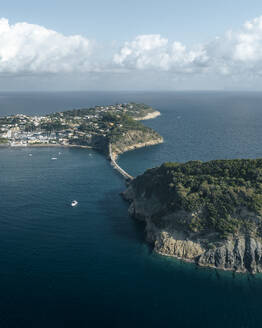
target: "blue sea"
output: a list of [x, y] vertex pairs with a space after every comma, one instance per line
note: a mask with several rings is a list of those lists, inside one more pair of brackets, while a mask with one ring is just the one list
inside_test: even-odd
[[[137, 328], [144, 327], [237, 327], [262, 327], [261, 305], [262, 285], [262, 275], [251, 276], [196, 267], [195, 265], [156, 255], [145, 241], [144, 226], [128, 217], [128, 204], [122, 200], [120, 194], [125, 188], [124, 182], [105, 157], [93, 150], [61, 148], [27, 148], [21, 149], [0, 148], [0, 328], [92, 327]], [[132, 101], [147, 103], [158, 109], [162, 116], [144, 123], [159, 132], [166, 139], [163, 144], [133, 151], [120, 156], [119, 162], [131, 175], [138, 175], [148, 168], [159, 165], [165, 161], [205, 160], [228, 158], [253, 158], [262, 157], [262, 93], [190, 92], [122, 92], [106, 93], [98, 92], [54, 93], [0, 93], [0, 115], [7, 115], [12, 113], [41, 114], [75, 108]], [[79, 200], [78, 206], [73, 208], [69, 205], [73, 199]]]

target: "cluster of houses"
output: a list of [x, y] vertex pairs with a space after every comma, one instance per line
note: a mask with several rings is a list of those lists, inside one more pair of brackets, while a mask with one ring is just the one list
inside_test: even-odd
[[[11, 146], [16, 146], [14, 147], [41, 144], [55, 144], [68, 145], [70, 141], [73, 141], [84, 136], [91, 137], [91, 134], [79, 131], [78, 128], [81, 123], [86, 122], [92, 126], [94, 130], [105, 136], [105, 132], [102, 128], [100, 132], [98, 121], [99, 121], [100, 114], [86, 115], [83, 117], [74, 116], [72, 123], [63, 117], [63, 113], [59, 113], [59, 123], [66, 128], [56, 131], [48, 131], [41, 129], [41, 124], [48, 124], [57, 121], [57, 117], [53, 118], [49, 116], [43, 117], [39, 116], [28, 116], [21, 114], [5, 117], [3, 122], [0, 121], [0, 138], [5, 140]], [[31, 125], [31, 129], [27, 128]]]
[[[5, 122], [1, 122], [0, 129], [0, 137], [8, 142], [12, 146], [24, 146], [36, 144], [68, 144], [69, 138], [73, 136], [74, 130], [71, 129], [64, 131], [49, 132], [41, 130], [39, 127], [41, 123], [46, 123], [52, 120], [48, 117], [34, 116], [32, 117], [21, 114], [5, 117]], [[34, 127], [31, 132], [26, 129], [30, 125]]]
[[[97, 106], [93, 109], [87, 110], [87, 112], [79, 116], [75, 114], [71, 115], [72, 111], [66, 112], [60, 112], [53, 115], [43, 116], [29, 116], [22, 114], [0, 118], [0, 138], [3, 144], [3, 140], [10, 144], [12, 146], [24, 146], [36, 144], [59, 144], [66, 145], [75, 140], [84, 136], [89, 138], [94, 134], [105, 136], [114, 123], [109, 122], [107, 127], [100, 125], [100, 119], [105, 112], [108, 112], [116, 114], [125, 113], [133, 110], [133, 104], [116, 104], [118, 105], [104, 106]], [[90, 128], [90, 135], [87, 130], [83, 132], [79, 127], [83, 123]], [[43, 126], [47, 125], [54, 125], [54, 129], [49, 130]], [[57, 123], [61, 126], [58, 130], [55, 126]]]
[[6, 138], [11, 146], [24, 146], [38, 144], [64, 144], [64, 145], [68, 144], [68, 133], [60, 132], [53, 133], [37, 132], [26, 132], [18, 130], [15, 128], [10, 128], [6, 134], [2, 134], [1, 138]]

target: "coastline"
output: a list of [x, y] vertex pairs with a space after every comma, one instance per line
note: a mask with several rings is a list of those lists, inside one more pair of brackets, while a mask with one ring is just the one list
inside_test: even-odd
[[208, 264], [198, 263], [196, 260], [178, 256], [172, 255], [162, 252], [158, 251], [154, 249], [154, 252], [159, 255], [163, 256], [167, 258], [174, 259], [188, 263], [195, 264], [197, 267], [205, 269], [209, 268], [212, 269], [227, 272], [233, 272], [239, 274], [249, 274], [253, 275], [261, 273], [259, 272], [250, 272], [246, 270], [236, 269], [229, 268], [223, 267], [218, 267], [214, 265], [210, 264]]
[[148, 120], [156, 118], [156, 117], [161, 116], [161, 113], [159, 111], [155, 111], [151, 113], [148, 113], [146, 116], [142, 117], [134, 118], [134, 120], [139, 121]]
[[[182, 232], [173, 230], [172, 227], [169, 229], [162, 229], [155, 226], [151, 219], [151, 217], [157, 205], [156, 199], [151, 200], [148, 202], [136, 198], [135, 192], [132, 187], [132, 182], [122, 194], [123, 199], [130, 203], [128, 211], [130, 217], [139, 222], [144, 222], [145, 226], [145, 242], [152, 246], [154, 252], [159, 255], [189, 263], [195, 264], [196, 266], [206, 268], [243, 274], [254, 274], [261, 273], [262, 269], [259, 265], [249, 267], [245, 265], [247, 261], [247, 254], [250, 261], [253, 257], [253, 253], [256, 253], [256, 249], [252, 249], [251, 245], [255, 245], [256, 243], [254, 239], [248, 244], [246, 244], [246, 236], [239, 236], [239, 238], [228, 239], [213, 251], [204, 247], [201, 241], [208, 241], [204, 239], [200, 240], [196, 240], [186, 237]], [[234, 251], [235, 251], [238, 262], [234, 261]], [[256, 256], [260, 256], [258, 252]], [[260, 244], [258, 249], [261, 249]], [[252, 263], [255, 262], [253, 258]], [[226, 259], [227, 256], [229, 260]]]
[[[25, 146], [12, 146], [8, 144], [0, 144], [0, 148], [16, 148], [14, 149], [35, 148], [51, 147], [72, 148], [93, 149], [96, 150], [94, 147], [85, 145], [81, 145], [67, 144], [69, 145], [57, 144], [44, 143], [42, 144], [28, 144]], [[149, 141], [148, 141], [144, 143], [138, 143], [131, 146], [126, 147], [124, 151], [120, 152], [113, 152], [110, 157], [110, 153], [109, 156], [110, 160], [117, 160], [118, 156], [126, 152], [145, 147], [160, 144], [164, 142], [163, 138], [159, 138], [159, 140]]]
[[159, 138], [158, 140], [149, 141], [142, 143], [138, 143], [131, 146], [127, 146], [123, 151], [119, 152], [112, 152], [112, 158], [116, 161], [120, 155], [125, 153], [129, 151], [133, 151], [133, 150], [141, 148], [155, 145], [160, 144], [164, 142], [164, 140], [163, 138]]
[[0, 147], [7, 148], [17, 149], [34, 148], [41, 147], [39, 148], [48, 147], [53, 147], [70, 148], [79, 148], [90, 149], [94, 149], [94, 148], [90, 146], [78, 145], [72, 145], [54, 144], [32, 144], [25, 146], [10, 146], [9, 144], [7, 145], [0, 145]]
[[[120, 155], [125, 153], [126, 152], [141, 148], [149, 146], [151, 146], [163, 143], [164, 141], [163, 137], [158, 138], [160, 139], [145, 142], [141, 143], [137, 143], [133, 145], [129, 146], [126, 147], [123, 151], [119, 152], [113, 152], [109, 154], [110, 159], [116, 161]], [[155, 111], [151, 113], [150, 113], [143, 117], [134, 118], [134, 120], [139, 121], [148, 120], [156, 118], [162, 115], [161, 114], [159, 111]]]
[[[216, 231], [212, 231], [201, 233], [183, 228], [180, 223], [190, 219], [196, 215], [194, 212], [184, 210], [165, 212], [165, 208], [163, 208], [163, 202], [166, 198], [161, 198], [161, 194], [156, 194], [154, 189], [149, 184], [153, 177], [147, 174], [147, 180], [142, 176], [138, 177], [135, 181], [127, 185], [127, 189], [122, 194], [123, 198], [130, 203], [128, 210], [130, 217], [145, 223], [145, 239], [147, 243], [151, 244], [155, 253], [166, 257], [173, 258], [187, 262], [193, 263], [200, 267], [210, 268], [225, 271], [229, 271], [238, 273], [255, 274], [262, 272], [262, 239], [255, 235], [247, 232], [241, 231], [237, 233], [232, 233], [226, 237], [221, 238]], [[251, 217], [249, 212], [244, 211], [239, 218]], [[157, 188], [162, 177], [159, 174], [159, 180], [155, 181]], [[162, 189], [161, 193], [165, 192]]]
[[[134, 145], [126, 146], [123, 150], [116, 152], [118, 151], [112, 151], [111, 144], [109, 144], [109, 161], [110, 159], [112, 165], [125, 179], [129, 180], [133, 180], [135, 178], [134, 177], [124, 170], [117, 164], [117, 160], [119, 156], [120, 155], [126, 152], [145, 147], [160, 144], [164, 142], [164, 138], [160, 136], [160, 137], [154, 140], [150, 140], [145, 142], [138, 143], [132, 144]], [[160, 111], [156, 111], [147, 115], [142, 118], [138, 118], [135, 120], [143, 120], [152, 119], [157, 117], [161, 115]]]
[[239, 274], [247, 274], [254, 275], [259, 273], [260, 272], [253, 273], [247, 272], [249, 271], [239, 270], [233, 270], [229, 268], [221, 267], [217, 267], [214, 265], [209, 264], [211, 265], [206, 264], [206, 265], [198, 263], [194, 260], [183, 257], [176, 256], [164, 253], [154, 250], [155, 253], [161, 256], [163, 256], [167, 258], [170, 258], [170, 260], [175, 259], [186, 263], [190, 263], [195, 265], [200, 268], [206, 269], [209, 268], [213, 270], [217, 270], [227, 272], [231, 272]]

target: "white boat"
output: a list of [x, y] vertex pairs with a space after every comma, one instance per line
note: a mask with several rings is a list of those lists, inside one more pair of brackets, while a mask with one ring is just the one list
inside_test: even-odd
[[75, 200], [74, 199], [71, 203], [71, 206], [74, 207], [79, 203]]
[[52, 160], [57, 160], [57, 158], [56, 157], [52, 157]]

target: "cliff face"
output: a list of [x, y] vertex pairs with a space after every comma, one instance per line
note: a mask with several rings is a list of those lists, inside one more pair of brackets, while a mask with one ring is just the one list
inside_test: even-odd
[[[196, 229], [192, 222], [200, 222], [200, 226], [205, 222], [209, 222], [207, 218], [208, 214], [203, 203], [193, 211], [189, 211], [184, 204], [178, 208], [170, 208], [167, 199], [173, 199], [170, 195], [170, 191], [163, 197], [164, 190], [163, 186], [164, 182], [164, 175], [159, 173], [159, 169], [155, 169], [148, 175], [146, 181], [143, 175], [133, 180], [124, 193], [123, 197], [130, 202], [129, 214], [134, 218], [145, 222], [146, 236], [147, 241], [153, 245], [155, 251], [160, 254], [173, 257], [187, 261], [193, 262], [201, 266], [206, 266], [226, 270], [230, 270], [238, 272], [248, 272], [253, 273], [262, 272], [262, 251], [261, 226], [262, 218], [260, 214], [237, 201], [238, 206], [232, 209], [231, 217], [228, 219], [230, 223], [235, 222], [236, 228], [226, 234], [221, 234], [221, 230], [208, 226]], [[215, 196], [213, 185], [213, 200], [214, 204], [219, 200]], [[260, 194], [255, 194], [255, 200]], [[253, 172], [254, 174], [254, 166], [252, 162]], [[251, 188], [248, 195], [251, 196]]]
[[97, 150], [106, 155], [108, 155], [108, 151], [109, 143], [108, 138], [102, 135], [94, 135], [80, 137], [77, 139], [70, 140], [69, 143], [72, 145], [88, 146], [93, 148]]
[[161, 115], [162, 114], [158, 111], [152, 111], [152, 112], [147, 114], [144, 116], [134, 118], [134, 120], [146, 120], [153, 119]]
[[159, 212], [162, 206], [156, 197], [152, 196], [149, 200], [143, 197], [136, 198], [134, 189], [130, 185], [127, 190], [123, 193], [124, 198], [130, 202], [129, 213], [133, 218], [144, 221], [146, 225], [146, 235], [147, 241], [153, 245], [155, 251], [160, 254], [173, 257], [187, 261], [194, 262], [201, 266], [206, 266], [226, 270], [230, 270], [240, 272], [249, 272], [253, 273], [262, 272], [262, 244], [260, 239], [251, 236], [251, 234], [231, 236], [224, 240], [219, 239], [217, 233], [211, 233], [206, 235], [186, 232], [175, 227], [173, 222], [177, 219], [184, 219], [192, 217], [193, 213], [181, 212], [174, 214], [161, 217], [162, 223], [160, 226], [154, 223], [154, 215]]
[[135, 149], [153, 145], [158, 144], [163, 142], [163, 138], [155, 132], [150, 130], [146, 131], [138, 130], [130, 130], [125, 133], [117, 140], [112, 143], [112, 153], [115, 159], [118, 155], [119, 155], [127, 151], [133, 150]]

